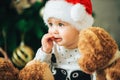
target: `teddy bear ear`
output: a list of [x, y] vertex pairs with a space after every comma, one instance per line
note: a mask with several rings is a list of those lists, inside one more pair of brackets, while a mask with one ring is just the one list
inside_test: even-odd
[[99, 59], [97, 59], [101, 57], [102, 56], [98, 55], [102, 50], [103, 52], [103, 48], [100, 41], [98, 37], [94, 32], [95, 31], [90, 30], [94, 28], [95, 27], [89, 27], [91, 28], [87, 28], [81, 31], [79, 36], [78, 47], [78, 48], [82, 55], [82, 58], [79, 59], [79, 64], [83, 71], [87, 73], [92, 73], [96, 71], [97, 67], [99, 67], [98, 63]]
[[78, 48], [81, 53], [81, 54], [86, 55], [90, 55], [91, 56], [95, 54], [97, 49], [97, 51], [102, 51], [103, 49], [101, 45], [100, 40], [99, 40], [97, 35], [92, 31], [91, 32], [90, 28], [85, 28], [87, 29], [82, 30], [79, 35]]
[[88, 74], [91, 74], [95, 72], [97, 67], [91, 60], [92, 59], [88, 59], [89, 55], [88, 57], [84, 58], [86, 57], [80, 58], [79, 57], [78, 63], [82, 71]]

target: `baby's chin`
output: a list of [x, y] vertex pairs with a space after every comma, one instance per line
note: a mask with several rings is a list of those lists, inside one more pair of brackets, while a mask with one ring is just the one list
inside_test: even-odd
[[58, 42], [54, 41], [57, 45], [61, 46], [65, 46], [62, 41]]

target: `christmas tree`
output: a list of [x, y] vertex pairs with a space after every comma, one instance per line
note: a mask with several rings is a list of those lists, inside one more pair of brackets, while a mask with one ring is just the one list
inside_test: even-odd
[[42, 17], [42, 11], [47, 0], [16, 0], [2, 0], [0, 3], [0, 47], [6, 51], [10, 59], [11, 59], [12, 55], [13, 55], [13, 51], [19, 46], [21, 42], [24, 42], [24, 44], [30, 47], [35, 52], [41, 45], [41, 39], [44, 34], [47, 33], [47, 27], [44, 23]]

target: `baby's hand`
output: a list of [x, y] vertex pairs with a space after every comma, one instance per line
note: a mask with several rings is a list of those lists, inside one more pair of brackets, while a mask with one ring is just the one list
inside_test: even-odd
[[48, 33], [44, 35], [42, 39], [42, 50], [47, 53], [50, 53], [52, 51], [53, 43], [54, 38], [53, 35], [52, 35]]

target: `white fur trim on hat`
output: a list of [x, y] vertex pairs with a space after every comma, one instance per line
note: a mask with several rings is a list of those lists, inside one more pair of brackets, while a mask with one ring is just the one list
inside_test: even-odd
[[67, 2], [63, 0], [51, 0], [47, 2], [44, 9], [43, 18], [45, 23], [48, 24], [48, 19], [51, 17], [53, 17], [69, 23], [76, 27], [78, 30], [92, 26], [93, 22], [94, 21], [92, 16], [86, 12], [85, 7], [83, 5], [79, 4], [74, 4], [76, 5]]
[[71, 9], [71, 18], [75, 21], [82, 21], [82, 20], [85, 16], [86, 13], [85, 8], [83, 5], [79, 4], [76, 4], [72, 6]]

